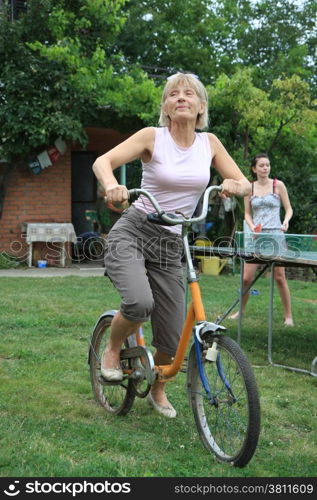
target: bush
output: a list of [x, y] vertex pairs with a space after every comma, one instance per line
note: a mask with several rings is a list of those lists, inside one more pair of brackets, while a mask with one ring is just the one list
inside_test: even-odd
[[1, 252], [0, 255], [0, 269], [8, 269], [13, 268], [19, 266], [20, 262], [14, 257], [5, 252]]

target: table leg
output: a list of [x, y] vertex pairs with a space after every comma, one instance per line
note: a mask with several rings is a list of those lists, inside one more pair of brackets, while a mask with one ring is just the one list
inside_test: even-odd
[[65, 267], [65, 258], [66, 252], [65, 247], [66, 243], [65, 242], [63, 243], [62, 241], [61, 246], [61, 263], [62, 267]]
[[32, 267], [32, 258], [33, 248], [33, 244], [32, 242], [28, 244], [28, 267]]
[[274, 285], [274, 273], [275, 263], [272, 263], [271, 268], [270, 296], [269, 309], [269, 313], [268, 344], [268, 361], [272, 366], [287, 369], [291, 371], [309, 374], [317, 378], [317, 374], [314, 370], [317, 362], [317, 356], [313, 361], [311, 366], [311, 370], [308, 370], [280, 364], [273, 362], [272, 355], [272, 350], [273, 328], [273, 307]]
[[271, 365], [272, 363], [272, 346], [273, 324], [273, 311], [274, 289], [274, 273], [275, 265], [276, 264], [272, 263], [271, 268], [270, 290], [269, 301], [269, 306], [268, 327], [268, 360]]
[[248, 293], [251, 288], [254, 284], [264, 273], [268, 269], [268, 264], [266, 264], [261, 271], [259, 271], [252, 282], [246, 290], [243, 290], [243, 283], [244, 265], [244, 261], [241, 257], [240, 262], [240, 287], [239, 296], [223, 314], [217, 317], [216, 324], [221, 324], [222, 322], [236, 306], [239, 303], [239, 316], [237, 326], [238, 324], [237, 343], [241, 344], [240, 343], [241, 337], [242, 315], [242, 298], [245, 293]]
[[241, 337], [242, 317], [243, 316], [242, 311], [242, 299], [245, 294], [249, 292], [252, 287], [255, 283], [266, 271], [269, 265], [270, 264], [265, 264], [255, 277], [249, 286], [249, 287], [244, 290], [243, 287], [244, 262], [244, 261], [245, 260], [241, 259], [240, 289], [239, 298], [239, 311], [238, 324], [237, 343], [240, 344]]

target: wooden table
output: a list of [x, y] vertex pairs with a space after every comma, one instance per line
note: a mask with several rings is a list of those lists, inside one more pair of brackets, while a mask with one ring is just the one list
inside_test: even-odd
[[28, 254], [27, 258], [28, 266], [32, 268], [33, 244], [35, 242], [56, 243], [60, 243], [60, 250], [59, 254], [61, 267], [65, 267], [66, 253], [66, 243], [71, 242], [76, 243], [77, 240], [73, 224], [69, 223], [30, 223], [26, 222], [22, 224], [22, 233], [26, 233], [26, 241], [28, 245]]

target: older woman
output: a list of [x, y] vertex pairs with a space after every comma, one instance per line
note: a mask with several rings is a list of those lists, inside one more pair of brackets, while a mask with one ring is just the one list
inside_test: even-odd
[[[223, 176], [223, 195], [228, 196], [244, 196], [250, 194], [250, 184], [217, 137], [210, 133], [195, 131], [208, 126], [208, 98], [206, 89], [194, 74], [178, 73], [168, 78], [163, 92], [161, 104], [160, 127], [150, 127], [142, 129], [114, 148], [96, 159], [93, 168], [95, 175], [105, 188], [107, 199], [111, 202], [126, 202], [128, 198], [127, 186], [119, 185], [113, 173], [114, 168], [138, 158], [142, 161], [143, 174], [141, 187], [154, 195], [163, 209], [169, 213], [180, 212], [186, 216], [191, 217], [202, 194], [209, 183], [211, 165]], [[103, 356], [101, 374], [107, 381], [120, 381], [123, 376], [119, 360], [119, 355], [122, 344], [141, 324], [151, 318], [153, 337], [152, 345], [157, 349], [154, 358], [156, 365], [169, 364], [176, 351], [184, 317], [184, 289], [181, 259], [182, 249], [181, 230], [179, 226], [163, 227], [149, 223], [145, 215], [154, 210], [147, 198], [141, 196], [125, 212], [109, 233], [105, 261], [106, 272], [121, 295], [121, 307], [111, 325], [110, 339]], [[152, 387], [147, 400], [159, 413], [171, 418], [176, 417], [176, 411], [168, 400], [165, 391], [165, 383], [157, 380]]]

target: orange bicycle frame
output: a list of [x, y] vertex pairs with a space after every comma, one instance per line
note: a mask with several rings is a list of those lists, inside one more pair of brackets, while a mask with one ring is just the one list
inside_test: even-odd
[[206, 319], [204, 308], [201, 297], [199, 285], [197, 281], [189, 282], [189, 284], [192, 300], [191, 300], [183, 327], [177, 350], [174, 358], [172, 364], [168, 365], [161, 365], [156, 367], [158, 371], [158, 380], [165, 381], [173, 377], [178, 373], [185, 358], [186, 350], [192, 334], [192, 329], [196, 321], [205, 321]]
[[[196, 321], [202, 322], [206, 320], [204, 308], [201, 297], [200, 288], [197, 281], [194, 281], [189, 283], [190, 290], [192, 299], [190, 303], [179, 341], [176, 353], [172, 363], [168, 365], [154, 366], [158, 373], [158, 380], [167, 381], [174, 377], [179, 371], [185, 358], [186, 350], [192, 334], [192, 329]], [[145, 342], [143, 337], [138, 331], [136, 335], [137, 344], [141, 346], [145, 346]]]

